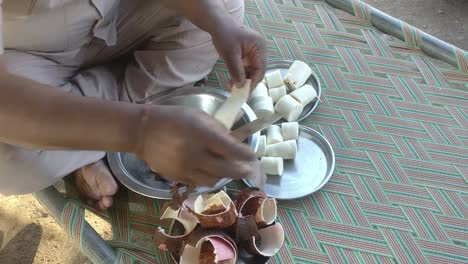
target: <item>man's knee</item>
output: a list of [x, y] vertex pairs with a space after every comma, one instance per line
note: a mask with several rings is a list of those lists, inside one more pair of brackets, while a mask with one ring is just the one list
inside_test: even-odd
[[8, 71], [12, 74], [38, 82], [42, 84], [54, 87], [59, 87], [67, 83], [72, 76], [75, 75], [78, 69], [73, 67], [66, 67], [46, 58], [39, 56], [19, 51], [9, 50], [5, 52], [4, 57]]

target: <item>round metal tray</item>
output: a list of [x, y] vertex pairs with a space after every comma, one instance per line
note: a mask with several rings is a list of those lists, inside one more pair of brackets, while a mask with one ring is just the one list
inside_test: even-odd
[[[327, 139], [314, 130], [304, 126], [300, 126], [298, 145], [298, 152], [295, 160], [284, 160], [284, 171], [282, 176], [267, 175], [267, 182], [262, 191], [269, 196], [280, 200], [284, 200], [300, 198], [311, 194], [321, 189], [329, 180], [334, 172], [335, 162], [335, 157], [333, 149]], [[249, 186], [253, 185], [247, 180], [243, 180]]]
[[[171, 183], [159, 175], [151, 171], [144, 161], [133, 154], [127, 153], [108, 153], [107, 157], [112, 172], [119, 181], [125, 186], [131, 190], [142, 195], [159, 199], [173, 199], [170, 191], [171, 187]], [[229, 95], [228, 93], [220, 89], [196, 87], [183, 87], [163, 96], [151, 99], [148, 103], [162, 105], [176, 105], [185, 106], [189, 108], [201, 110], [211, 115], [219, 108]], [[246, 103], [241, 107], [244, 115], [235, 125], [233, 129], [256, 119], [256, 115]], [[214, 188], [210, 188], [201, 186], [196, 188], [192, 194], [197, 194], [215, 191], [230, 183], [231, 179], [226, 178], [219, 181]], [[243, 141], [255, 150], [258, 144], [259, 131]]]
[[[319, 104], [321, 96], [322, 91], [320, 82], [315, 72], [312, 70], [312, 74], [309, 78], [306, 83], [313, 86], [317, 93], [317, 98], [305, 106], [303, 112], [299, 117], [297, 121], [298, 123], [306, 118], [316, 109]], [[267, 66], [266, 73], [268, 73], [279, 69], [283, 77], [285, 76], [288, 70], [294, 61], [295, 60], [277, 59], [272, 59], [267, 61]], [[283, 119], [275, 123], [287, 122]]]

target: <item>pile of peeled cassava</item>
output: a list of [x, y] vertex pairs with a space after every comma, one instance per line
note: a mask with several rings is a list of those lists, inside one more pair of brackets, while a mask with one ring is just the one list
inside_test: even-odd
[[297, 60], [292, 63], [284, 78], [279, 70], [272, 71], [266, 74], [264, 79], [253, 91], [249, 100], [249, 104], [259, 118], [261, 117], [275, 113], [282, 115], [288, 121], [279, 125], [273, 125], [266, 129], [266, 135], [261, 135], [259, 139], [259, 144], [256, 152], [257, 156], [260, 160], [261, 167], [264, 172], [269, 175], [276, 175], [280, 176], [283, 174], [284, 160], [291, 160], [295, 159], [297, 151], [297, 141], [299, 138], [299, 125], [296, 121], [302, 113], [305, 106], [312, 102], [317, 96], [317, 93], [313, 86], [306, 84], [307, 81], [312, 74], [312, 70], [306, 63]]
[[303, 112], [305, 106], [311, 102], [317, 97], [317, 93], [313, 86], [306, 84], [307, 81], [312, 74], [312, 69], [304, 62], [297, 60], [292, 63], [283, 79], [283, 77], [280, 70], [272, 71], [266, 74], [264, 80], [256, 86], [251, 95], [248, 103], [258, 117], [267, 116], [276, 112], [285, 118], [287, 121], [292, 122], [297, 120]]
[[158, 248], [169, 252], [179, 259], [179, 264], [206, 264], [210, 263], [235, 264], [242, 250], [252, 255], [268, 257], [274, 256], [284, 244], [284, 231], [282, 225], [276, 222], [277, 212], [277, 203], [274, 198], [270, 198], [256, 188], [247, 188], [242, 190], [234, 202], [226, 192], [222, 191], [212, 194], [205, 194], [189, 197], [177, 209], [170, 207], [166, 209], [161, 219], [174, 219], [184, 230], [177, 235], [170, 234], [160, 227], [156, 234], [155, 241]]
[[259, 138], [259, 143], [256, 152], [257, 158], [260, 158], [260, 165], [263, 172], [269, 175], [276, 175], [280, 176], [283, 174], [284, 160], [292, 160], [296, 158], [297, 150], [297, 141], [299, 138], [299, 124], [296, 122], [287, 122], [280, 125], [272, 125], [266, 129], [266, 135], [261, 135]]

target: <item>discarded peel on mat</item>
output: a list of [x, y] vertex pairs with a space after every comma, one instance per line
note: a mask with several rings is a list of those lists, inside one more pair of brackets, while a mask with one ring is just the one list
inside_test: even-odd
[[258, 188], [252, 187], [241, 191], [234, 202], [226, 192], [220, 191], [216, 193], [191, 196], [184, 200], [182, 206], [176, 210], [171, 207], [166, 209], [161, 219], [173, 219], [179, 226], [173, 225], [172, 232], [178, 232], [174, 234], [168, 234], [161, 228], [156, 232], [155, 239], [156, 246], [161, 250], [169, 251], [180, 264], [194, 263], [199, 264], [211, 263], [230, 264], [236, 264], [239, 253], [239, 249], [243, 249], [242, 256], [248, 253], [255, 256], [271, 257], [277, 253], [284, 244], [284, 231], [282, 225], [276, 222], [277, 212], [277, 203], [275, 199], [269, 197]]
[[280, 250], [284, 243], [284, 230], [281, 224], [277, 223], [276, 224], [269, 226], [259, 230], [259, 234], [260, 240], [253, 235], [251, 238], [246, 244], [244, 248], [247, 252], [253, 255], [261, 255], [267, 257], [271, 257], [275, 255]]
[[195, 216], [202, 227], [208, 229], [222, 229], [230, 226], [235, 223], [237, 217], [237, 213], [234, 202], [231, 199], [223, 190], [219, 192], [211, 195], [203, 194], [196, 197], [190, 197], [183, 203]]
[[163, 228], [159, 227], [155, 235], [155, 243], [158, 248], [162, 250], [168, 250], [173, 253], [177, 253], [179, 251], [183, 241], [185, 239], [191, 234], [198, 224], [198, 219], [184, 208], [179, 208], [177, 211], [170, 207], [168, 207], [163, 214], [160, 219], [162, 220], [167, 219], [173, 219], [178, 222], [182, 225], [184, 229], [184, 233], [180, 235], [175, 235], [167, 234]]
[[255, 188], [247, 188], [241, 192], [237, 201], [237, 209], [241, 218], [246, 216], [253, 215], [255, 219], [256, 223], [259, 227], [264, 227], [270, 225], [274, 223], [277, 217], [277, 203], [275, 199], [267, 197], [266, 195]]
[[180, 264], [203, 264], [214, 263], [235, 264], [238, 257], [238, 250], [234, 241], [228, 237], [228, 235], [222, 232], [213, 230], [211, 231], [204, 231], [198, 228], [190, 237], [189, 241], [185, 245], [180, 258]]

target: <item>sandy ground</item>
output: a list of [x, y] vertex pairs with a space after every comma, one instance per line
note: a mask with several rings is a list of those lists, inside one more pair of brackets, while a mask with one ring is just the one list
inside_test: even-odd
[[[80, 252], [79, 248], [70, 241], [65, 233], [31, 195], [0, 198], [0, 263], [5, 264], [53, 263], [76, 264], [90, 263]], [[464, 0], [414, 0], [410, 1], [400, 0], [365, 0], [370, 4], [389, 14], [416, 26], [433, 35], [468, 51], [468, 1]], [[110, 228], [108, 224], [96, 217], [88, 216], [88, 221], [106, 238], [110, 238]]]
[[[22, 195], [0, 198], [0, 264], [9, 264], [51, 263], [76, 264], [92, 264], [81, 252], [78, 246], [71, 241], [63, 230], [47, 212], [36, 200], [32, 195]], [[111, 239], [111, 228], [109, 224], [91, 213], [87, 213], [86, 218], [89, 223], [94, 226], [100, 235], [106, 239]]]

